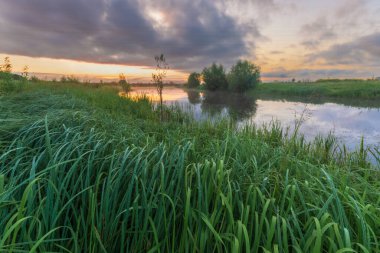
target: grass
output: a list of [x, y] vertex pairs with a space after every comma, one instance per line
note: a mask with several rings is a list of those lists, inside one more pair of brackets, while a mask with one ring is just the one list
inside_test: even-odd
[[[142, 97], [136, 100], [120, 98], [114, 89], [108, 87], [92, 88], [79, 85], [37, 83], [24, 85], [16, 92], [3, 93], [0, 102], [0, 252], [380, 252], [380, 150], [362, 148], [350, 153], [337, 144], [333, 137], [317, 139], [309, 144], [300, 136], [288, 133], [275, 123], [263, 127], [248, 126], [237, 132], [234, 124], [228, 121], [212, 122], [196, 122], [174, 108], [166, 108], [164, 121], [160, 122], [159, 114], [147, 98]], [[367, 161], [368, 155], [374, 155], [379, 164], [372, 164]]]
[[294, 96], [299, 96], [315, 98], [325, 97], [330, 98], [352, 98], [371, 99], [371, 100], [380, 98], [380, 81], [352, 80], [324, 80], [324, 81], [309, 83], [263, 83], [255, 90], [251, 91], [252, 94], [263, 95], [267, 95]]

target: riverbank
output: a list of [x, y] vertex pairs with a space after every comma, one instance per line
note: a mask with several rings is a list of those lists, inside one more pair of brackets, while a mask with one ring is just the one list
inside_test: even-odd
[[15, 252], [23, 251], [120, 252], [254, 252], [267, 250], [273, 252], [332, 252], [354, 250], [360, 252], [379, 252], [380, 228], [380, 174], [378, 165], [371, 165], [366, 158], [373, 153], [379, 160], [380, 152], [362, 147], [354, 152], [349, 152], [335, 142], [334, 138], [320, 138], [308, 144], [301, 136], [287, 134], [276, 124], [265, 127], [246, 126], [242, 131], [236, 131], [234, 124], [227, 120], [218, 122], [197, 122], [174, 108], [165, 108], [164, 121], [160, 121], [159, 113], [145, 96], [133, 100], [118, 97], [113, 87], [93, 87], [80, 85], [42, 84], [37, 83], [17, 86], [17, 91], [8, 91], [0, 97], [0, 251]]
[[321, 82], [299, 83], [263, 83], [258, 86], [257, 89], [248, 92], [257, 96], [271, 95], [274, 96], [297, 97], [320, 98], [339, 98], [364, 99], [369, 100], [380, 99], [380, 81], [354, 80], [335, 80], [329, 81], [328, 80]]

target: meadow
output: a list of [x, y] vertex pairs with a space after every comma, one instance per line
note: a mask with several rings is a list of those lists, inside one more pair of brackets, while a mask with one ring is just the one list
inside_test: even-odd
[[374, 100], [380, 99], [380, 80], [345, 80], [327, 79], [314, 82], [295, 83], [263, 83], [258, 86], [256, 90], [249, 91], [253, 94], [258, 95], [272, 95], [285, 96], [289, 97], [294, 96], [313, 98], [348, 98], [353, 99], [357, 98]]
[[[275, 122], [262, 126], [248, 125], [238, 131], [231, 118], [213, 122], [198, 122], [174, 107], [165, 107], [162, 120], [157, 109], [147, 97], [121, 98], [114, 87], [62, 83], [13, 81], [11, 90], [8, 83], [0, 83], [0, 252], [316, 252], [380, 252], [380, 150], [367, 148], [363, 145], [351, 153], [332, 136], [308, 142], [296, 132], [288, 132]], [[331, 95], [328, 82], [315, 88]], [[273, 84], [267, 90], [280, 88]], [[286, 92], [288, 84], [280, 87]], [[369, 156], [373, 157], [373, 163], [369, 162]]]

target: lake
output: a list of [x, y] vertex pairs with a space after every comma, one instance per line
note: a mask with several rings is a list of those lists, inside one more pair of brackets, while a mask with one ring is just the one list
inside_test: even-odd
[[[238, 124], [242, 125], [252, 123], [259, 125], [277, 121], [284, 127], [294, 128], [296, 122], [302, 121], [300, 132], [305, 135], [306, 140], [313, 140], [317, 135], [326, 136], [331, 133], [335, 136], [350, 149], [360, 146], [361, 138], [363, 137], [365, 145], [373, 147], [380, 147], [380, 102], [351, 100], [330, 100], [316, 99], [311, 101], [304, 98], [291, 98], [257, 97], [257, 98], [240, 94], [221, 92], [201, 92], [194, 90], [187, 90], [175, 87], [165, 87], [163, 97], [166, 105], [178, 105], [186, 111], [192, 113], [197, 120], [210, 119], [226, 116], [228, 115], [237, 120]], [[154, 101], [159, 101], [155, 87], [134, 87], [130, 95], [134, 96], [144, 94], [148, 96]]]

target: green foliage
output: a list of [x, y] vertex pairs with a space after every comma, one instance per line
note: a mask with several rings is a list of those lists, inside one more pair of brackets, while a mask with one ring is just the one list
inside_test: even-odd
[[[331, 79], [319, 79], [314, 82], [319, 83], [330, 83], [347, 82], [362, 82], [365, 80], [359, 79], [333, 79], [329, 78]], [[373, 81], [373, 79], [369, 79], [368, 81]]]
[[29, 68], [27, 65], [23, 67], [23, 71], [21, 75], [25, 80], [28, 80], [29, 76]]
[[334, 80], [330, 81], [322, 81], [311, 83], [261, 83], [255, 93], [259, 95], [264, 95], [266, 94], [282, 96], [299, 96], [311, 98], [319, 97], [342, 98], [351, 98], [374, 99], [380, 98], [380, 81], [354, 80], [341, 80], [339, 81]]
[[242, 92], [243, 91], [257, 87], [257, 86], [260, 82], [260, 68], [254, 64], [249, 62], [250, 61], [243, 61], [239, 60], [232, 68], [228, 75], [228, 87], [230, 90]]
[[164, 107], [173, 117], [169, 121], [161, 122], [151, 103], [144, 97], [135, 101], [118, 97], [117, 90], [106, 87], [94, 89], [80, 85], [48, 85], [33, 83], [20, 93], [13, 93], [0, 100], [0, 121], [8, 123], [0, 125], [0, 252], [310, 252], [380, 252], [380, 169], [365, 160], [371, 151], [380, 162], [380, 150], [362, 148], [352, 153], [347, 152], [331, 138], [319, 138], [309, 144], [300, 136], [291, 135], [275, 124], [261, 127], [249, 126], [239, 129], [229, 122], [196, 122], [190, 119], [184, 120], [176, 110]]
[[[32, 76], [30, 79], [31, 82], [37, 82], [42, 81], [36, 76]], [[53, 83], [54, 82], [57, 80], [53, 79]]]
[[164, 84], [163, 80], [166, 78], [167, 72], [169, 68], [169, 64], [166, 61], [164, 54], [159, 54], [161, 55], [155, 56], [156, 68], [156, 69], [155, 73], [152, 73], [152, 79], [156, 87], [160, 100], [160, 115], [162, 121], [163, 115], [163, 97], [162, 93], [163, 93]]
[[212, 90], [212, 91], [216, 90], [220, 90], [227, 89], [228, 87], [227, 79], [225, 71], [223, 66], [213, 63], [210, 67], [206, 67], [202, 72], [203, 82], [204, 80], [204, 85], [207, 90]]
[[190, 74], [188, 78], [187, 85], [190, 88], [196, 88], [200, 86], [200, 82], [201, 76], [199, 73], [194, 72]]
[[70, 76], [62, 76], [60, 80], [61, 83], [72, 83], [79, 84], [80, 82], [80, 80], [76, 77], [72, 75]]
[[119, 73], [119, 84], [124, 92], [128, 93], [131, 89], [131, 87], [130, 83], [127, 82], [125, 74], [121, 73], [120, 75]]
[[22, 88], [24, 84], [24, 83], [27, 79], [22, 76], [15, 74], [11, 73], [12, 69], [12, 65], [9, 57], [5, 57], [4, 62], [0, 69], [0, 95], [9, 93], [14, 92], [19, 92]]
[[0, 72], [0, 80], [12, 80], [13, 78], [13, 74], [6, 72]]
[[23, 88], [25, 84], [25, 80], [14, 80], [12, 79], [12, 75], [9, 75], [8, 78], [4, 78], [0, 79], [0, 95], [15, 92], [20, 92]]
[[9, 57], [5, 57], [4, 59], [4, 63], [1, 67], [0, 65], [0, 72], [11, 73], [12, 71], [12, 65]]

